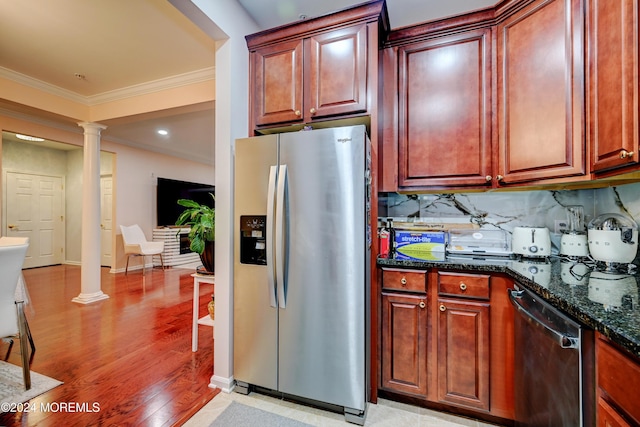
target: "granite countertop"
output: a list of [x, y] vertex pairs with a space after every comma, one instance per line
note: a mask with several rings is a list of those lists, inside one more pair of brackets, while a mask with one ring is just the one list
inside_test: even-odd
[[510, 259], [500, 259], [446, 258], [443, 253], [442, 259], [427, 261], [402, 260], [393, 258], [378, 258], [377, 263], [378, 267], [433, 268], [460, 271], [471, 271], [504, 273], [555, 307], [587, 326], [601, 333], [640, 358], [640, 302], [639, 298], [640, 268], [635, 268], [630, 271], [612, 273], [599, 271], [592, 262], [586, 263], [572, 261], [554, 256], [538, 260]]

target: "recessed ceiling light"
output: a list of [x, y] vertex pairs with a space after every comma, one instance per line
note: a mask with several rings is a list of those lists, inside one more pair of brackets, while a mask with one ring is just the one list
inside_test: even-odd
[[36, 137], [20, 134], [16, 134], [16, 136], [17, 138], [22, 140], [36, 142], [41, 142], [45, 140], [42, 138]]
[[169, 132], [168, 131], [164, 129], [161, 129], [157, 131], [158, 134], [164, 136], [168, 135]]

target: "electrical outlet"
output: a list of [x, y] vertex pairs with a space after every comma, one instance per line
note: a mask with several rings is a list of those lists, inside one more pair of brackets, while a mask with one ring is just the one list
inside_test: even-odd
[[554, 232], [557, 234], [561, 234], [564, 231], [568, 229], [568, 225], [566, 220], [555, 220], [554, 225], [555, 223], [555, 228]]

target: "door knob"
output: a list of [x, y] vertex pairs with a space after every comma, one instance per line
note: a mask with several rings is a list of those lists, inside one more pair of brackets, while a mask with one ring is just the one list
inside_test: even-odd
[[496, 178], [497, 181], [502, 181], [504, 177], [501, 175], [497, 175]]
[[621, 150], [620, 154], [620, 158], [623, 159], [628, 158], [632, 158], [634, 154], [634, 152], [632, 151]]
[[310, 110], [310, 114], [312, 114], [312, 115], [316, 113], [316, 109], [315, 108], [311, 108]]
[[490, 175], [486, 175], [485, 180], [488, 182], [492, 181], [493, 177]]
[[301, 111], [299, 110], [295, 110], [295, 115], [299, 117], [300, 115], [301, 117]]
[[422, 310], [423, 309], [427, 306], [426, 305], [424, 301], [420, 301], [419, 306]]
[[443, 304], [442, 303], [439, 307], [439, 310], [442, 312], [446, 311], [446, 306]]

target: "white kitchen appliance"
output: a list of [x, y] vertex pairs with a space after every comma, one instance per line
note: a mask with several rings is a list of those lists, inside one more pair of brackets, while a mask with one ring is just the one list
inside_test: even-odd
[[501, 230], [467, 229], [453, 229], [449, 230], [449, 239], [446, 248], [447, 255], [458, 255], [492, 257], [509, 257], [512, 253], [510, 246], [507, 231]]
[[589, 251], [593, 259], [609, 264], [627, 264], [632, 262], [636, 257], [638, 245], [638, 229], [637, 225], [633, 219], [624, 215], [617, 213], [606, 213], [595, 218], [588, 224], [588, 243]]
[[524, 256], [525, 257], [547, 257], [551, 255], [551, 245], [549, 228], [543, 227], [532, 227], [520, 226], [514, 228], [512, 235], [512, 249], [515, 254]]
[[584, 210], [582, 206], [567, 206], [567, 220], [568, 226], [561, 236], [560, 247], [560, 254], [570, 258], [583, 258], [588, 257], [589, 253], [587, 235], [584, 226]]

